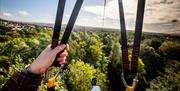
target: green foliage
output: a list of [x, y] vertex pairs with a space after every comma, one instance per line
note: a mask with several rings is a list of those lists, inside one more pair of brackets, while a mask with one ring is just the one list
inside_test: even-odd
[[[57, 79], [56, 86], [56, 90], [63, 89], [66, 91], [86, 91], [90, 90], [91, 86], [91, 81], [93, 77], [98, 77], [98, 85], [101, 87], [102, 91], [106, 91], [110, 88], [114, 88], [116, 90], [122, 90], [120, 77], [122, 70], [121, 54], [121, 50], [119, 40], [119, 32], [104, 32], [80, 31], [76, 31], [72, 33], [69, 41], [70, 49], [68, 53], [68, 58], [60, 75]], [[138, 62], [138, 70], [141, 75], [139, 81], [145, 80], [148, 84], [150, 81], [150, 88], [146, 90], [158, 90], [162, 91], [171, 90], [179, 90], [179, 82], [180, 78], [179, 74], [179, 61], [180, 47], [180, 41], [179, 37], [164, 36], [152, 35], [143, 35], [143, 40], [141, 45], [141, 49], [140, 56]], [[51, 43], [52, 29], [45, 28], [37, 26], [33, 29], [29, 30], [14, 31], [10, 28], [0, 25], [0, 85], [0, 89], [13, 73], [17, 69], [24, 68], [26, 65], [31, 63], [47, 45]], [[132, 43], [134, 37], [132, 33], [128, 33], [128, 42]], [[137, 89], [140, 91], [145, 91], [145, 84], [140, 82], [141, 89]], [[46, 91], [46, 81], [43, 81], [42, 87], [41, 91]], [[57, 71], [57, 69], [53, 69], [51, 74], [49, 75], [53, 76]], [[131, 61], [131, 57], [132, 55], [131, 50], [129, 50], [129, 61]]]
[[110, 58], [110, 62], [108, 66], [108, 80], [110, 80], [110, 86], [111, 90], [109, 91], [113, 90], [112, 91], [119, 88], [120, 86], [120, 84], [121, 80], [119, 79], [121, 75], [122, 70], [121, 63], [122, 65], [121, 57], [120, 48], [120, 44], [118, 43], [114, 43], [116, 44], [113, 44], [112, 50]]
[[120, 33], [114, 32], [102, 32], [104, 33], [99, 33], [99, 35], [103, 44], [103, 45], [102, 49], [105, 54], [105, 56], [110, 56], [112, 50], [113, 44], [118, 42], [119, 41], [119, 37], [118, 34]]
[[156, 51], [161, 45], [163, 40], [156, 38], [153, 38], [149, 39], [145, 39], [143, 42], [142, 47], [150, 46], [154, 48]]
[[[99, 36], [97, 34], [90, 32], [88, 33], [90, 34], [85, 34], [81, 32], [76, 32], [78, 33], [73, 33], [74, 36], [72, 36], [70, 41], [69, 43], [70, 47], [69, 56], [70, 57], [69, 60], [76, 59], [80, 59], [84, 61], [85, 63], [89, 63], [95, 67], [95, 68], [100, 69], [103, 73], [107, 73], [107, 69], [108, 63], [109, 62], [105, 56], [105, 55], [102, 51], [103, 44], [102, 43]], [[76, 39], [76, 41], [71, 40], [73, 39]], [[79, 36], [76, 35], [79, 34]]]
[[[177, 87], [180, 85], [177, 86], [178, 82], [175, 82], [179, 80], [178, 76], [176, 73], [179, 66], [179, 61], [173, 61], [168, 59], [172, 59], [177, 60], [179, 59], [178, 53], [179, 55], [180, 50], [179, 49], [179, 40], [175, 39], [177, 41], [171, 41], [173, 40], [171, 37], [170, 39], [168, 38], [164, 42], [164, 39], [160, 38], [159, 39], [153, 40], [149, 39], [145, 39], [143, 42], [142, 48], [141, 51], [141, 56], [145, 64], [146, 69], [147, 73], [147, 77], [146, 75], [147, 80], [153, 80], [151, 81], [150, 82], [150, 89], [146, 89], [149, 91], [155, 91], [153, 90], [162, 91], [177, 91]], [[154, 43], [151, 42], [154, 41]], [[156, 44], [157, 42], [157, 46]], [[172, 66], [173, 65], [175, 66]]]
[[8, 68], [10, 64], [9, 60], [10, 60], [8, 56], [0, 56], [0, 65], [1, 69], [2, 67], [6, 69]]
[[8, 32], [13, 30], [11, 28], [0, 25], [0, 33], [1, 35], [5, 35], [7, 31]]
[[122, 66], [121, 68], [122, 63], [121, 58], [120, 45], [121, 44], [117, 43], [115, 44], [114, 45], [114, 46], [112, 50], [112, 55], [110, 59], [111, 59], [112, 71], [116, 72], [120, 74], [122, 71]]
[[[115, 72], [116, 71], [120, 73], [122, 72], [122, 69], [121, 64], [122, 66], [121, 55], [120, 47], [119, 43], [116, 43], [113, 48], [112, 53], [111, 62], [112, 66], [112, 70], [113, 68]], [[146, 74], [146, 72], [144, 68], [145, 65], [144, 64], [141, 58], [139, 56], [138, 61], [138, 72], [141, 74]], [[132, 50], [129, 50], [128, 60], [130, 61], [131, 64], [132, 54]]]
[[43, 38], [49, 38], [51, 37], [46, 37], [50, 35], [49, 31], [44, 31], [44, 36], [42, 37], [38, 36], [42, 34], [35, 32], [37, 30], [27, 31], [12, 31], [8, 28], [3, 28], [2, 27], [1, 32], [3, 32], [0, 36], [7, 38], [7, 40], [3, 41], [0, 42], [0, 83], [2, 84], [0, 87], [2, 87], [4, 82], [12, 75], [14, 71], [20, 68], [24, 68], [25, 66], [26, 65], [33, 61], [35, 57], [39, 55], [39, 54], [42, 50], [45, 47], [50, 43], [50, 39], [46, 40]]
[[76, 61], [74, 61], [68, 65], [68, 70], [66, 70], [67, 78], [68, 90], [73, 91], [86, 91], [90, 90], [91, 86], [91, 80], [96, 74], [98, 78], [98, 82], [100, 86], [104, 88], [105, 87], [105, 83], [104, 83], [106, 79], [106, 76], [102, 73], [98, 73], [94, 67], [87, 63], [82, 62], [84, 61], [79, 60], [79, 61], [74, 62]]
[[165, 70], [165, 72], [161, 72], [159, 76], [158, 76], [150, 82], [150, 88], [146, 90], [149, 91], [179, 91], [180, 89], [180, 81], [179, 83], [180, 77], [180, 62], [178, 61], [172, 60], [168, 60], [168, 62], [164, 68]]
[[180, 58], [179, 53], [180, 55], [180, 41], [164, 41], [160, 47], [159, 50], [160, 53], [170, 59], [174, 59], [179, 60]]
[[[144, 68], [145, 65], [144, 64], [141, 58], [139, 56], [138, 61], [138, 73], [142, 75], [145, 74], [146, 74], [146, 72]], [[132, 53], [129, 53], [128, 58], [131, 63], [132, 56]]]
[[140, 57], [142, 58], [144, 65], [145, 63], [145, 67], [147, 74], [147, 78], [150, 79], [151, 79], [158, 75], [158, 73], [157, 75], [158, 70], [162, 70], [162, 68], [164, 64], [163, 59], [162, 59], [160, 54], [157, 53], [158, 50], [156, 50], [151, 46], [149, 46], [151, 45], [146, 42], [150, 40], [148, 39], [146, 40], [144, 40], [142, 45], [141, 48]]
[[2, 87], [6, 80], [8, 80], [15, 71], [19, 69], [17, 68], [23, 68], [27, 65], [25, 64], [24, 64], [22, 59], [21, 59], [20, 55], [19, 55], [15, 56], [15, 57], [14, 61], [15, 59], [15, 63], [10, 66], [9, 67], [8, 69], [4, 68], [0, 68], [0, 84], [3, 84], [1, 85], [0, 85], [0, 89]]
[[[66, 80], [66, 71], [61, 71], [59, 75], [56, 79], [55, 88], [56, 91], [60, 91], [58, 90], [63, 89], [64, 91], [68, 91], [65, 82], [66, 84], [65, 80], [66, 82], [65, 78]], [[60, 69], [56, 67], [50, 67], [48, 71], [46, 73], [46, 77], [42, 82], [41, 87], [41, 91], [47, 91], [47, 82], [46, 78], [50, 78], [55, 76], [54, 75], [58, 72], [57, 71]]]

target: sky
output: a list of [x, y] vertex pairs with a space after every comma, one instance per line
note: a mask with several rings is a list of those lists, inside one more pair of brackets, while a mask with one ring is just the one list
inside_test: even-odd
[[[0, 0], [0, 18], [8, 20], [27, 22], [49, 23], [54, 23], [57, 9], [58, 0]], [[144, 26], [143, 30], [147, 32], [160, 32], [175, 33], [179, 33], [180, 35], [180, 0], [146, 0], [145, 14], [144, 19]], [[105, 17], [104, 26], [102, 17], [103, 19], [104, 0], [84, 0], [84, 2], [77, 20], [75, 24], [77, 25], [98, 27], [111, 28], [119, 29], [120, 28], [119, 19], [118, 4], [118, 0], [106, 0], [107, 2], [105, 12]], [[137, 7], [137, 0], [123, 0], [125, 16], [126, 21], [127, 29], [134, 30]], [[67, 24], [68, 20], [70, 16], [76, 0], [66, 0], [65, 11], [64, 13], [63, 24]], [[176, 23], [171, 21], [176, 20]]]

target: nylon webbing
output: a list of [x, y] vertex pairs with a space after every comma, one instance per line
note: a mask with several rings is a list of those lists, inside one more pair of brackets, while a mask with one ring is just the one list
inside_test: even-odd
[[119, 16], [120, 20], [121, 32], [121, 44], [122, 44], [121, 48], [122, 52], [122, 60], [123, 64], [122, 67], [123, 65], [123, 70], [124, 72], [128, 72], [129, 71], [129, 67], [128, 54], [128, 52], [127, 40], [126, 31], [125, 20], [124, 15], [123, 4], [122, 0], [119, 0]]
[[62, 22], [64, 10], [66, 0], [59, 0], [57, 11], [56, 18], [55, 22], [53, 35], [52, 39], [52, 43], [51, 48], [53, 49], [58, 46], [59, 36], [62, 24]]
[[84, 0], [77, 0], [74, 8], [72, 12], [71, 16], [69, 20], [66, 28], [63, 36], [60, 44], [66, 44], [68, 41], [69, 37], [71, 33], [76, 20], [79, 13], [79, 12]]
[[[74, 7], [71, 15], [67, 25], [65, 31], [61, 40], [60, 44], [66, 44], [68, 41], [69, 37], [71, 33], [76, 20], [79, 13], [81, 7], [84, 0], [77, 0]], [[51, 48], [53, 48], [57, 47], [58, 43], [59, 45], [58, 39], [59, 41], [59, 35], [60, 33], [62, 20], [65, 3], [65, 0], [59, 0], [58, 8], [57, 13], [55, 25], [54, 31], [53, 35]], [[60, 68], [60, 65], [57, 60], [57, 58], [56, 58], [53, 64], [53, 66], [59, 66]], [[58, 55], [62, 52], [60, 52], [56, 55]]]
[[133, 49], [132, 56], [131, 69], [133, 73], [131, 74], [136, 74], [137, 73], [138, 65], [138, 58], [140, 49], [140, 45], [142, 32], [143, 22], [144, 14], [145, 4], [145, 0], [138, 0], [137, 11], [136, 20], [135, 31], [135, 35]]
[[[135, 33], [135, 37], [134, 42], [132, 55], [131, 70], [132, 73], [130, 74], [136, 74], [137, 72], [138, 62], [138, 58], [140, 49], [140, 45], [142, 30], [143, 22], [144, 12], [145, 4], [145, 0], [138, 0], [136, 20]], [[125, 22], [124, 13], [122, 0], [119, 0], [119, 13], [121, 30], [121, 39], [122, 45], [121, 50], [122, 48], [122, 54], [123, 68], [123, 72], [125, 72], [125, 73], [129, 71], [129, 67], [128, 54], [128, 49], [127, 42], [126, 29]]]
[[[52, 44], [51, 47], [53, 49], [58, 46], [59, 42], [58, 43], [61, 28], [63, 15], [64, 11], [65, 4], [65, 0], [59, 0], [57, 12], [55, 24], [54, 29], [52, 40]], [[78, 15], [81, 7], [82, 5], [84, 0], [77, 0], [74, 7], [71, 15], [67, 25], [61, 41], [60, 44], [65, 44], [67, 43], [73, 28]], [[53, 66], [57, 66], [59, 67], [61, 66], [57, 60], [57, 56], [53, 64]], [[47, 91], [55, 91], [55, 86], [54, 86], [50, 88], [47, 88]], [[57, 54], [58, 55], [64, 51], [62, 51]]]

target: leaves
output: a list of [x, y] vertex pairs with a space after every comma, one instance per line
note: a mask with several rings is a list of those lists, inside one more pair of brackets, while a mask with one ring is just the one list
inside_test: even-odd
[[[86, 91], [90, 90], [91, 86], [91, 81], [93, 77], [98, 77], [98, 84], [101, 88], [102, 91], [113, 90], [122, 90], [123, 85], [122, 85], [120, 77], [122, 70], [121, 54], [121, 50], [119, 40], [119, 32], [105, 32], [83, 31], [74, 31], [71, 36], [69, 41], [70, 49], [68, 53], [68, 57], [64, 66], [63, 70], [60, 75], [57, 79], [56, 86], [56, 90], [63, 89], [66, 91]], [[180, 39], [177, 37], [167, 36], [149, 35], [145, 34], [147, 35], [143, 35], [143, 40], [142, 40], [140, 56], [138, 62], [138, 71], [141, 75], [139, 81], [140, 85], [138, 89], [140, 91], [144, 91], [145, 89], [150, 91], [155, 90], [164, 91], [171, 90], [178, 91], [180, 86], [179, 83], [180, 78], [179, 73], [179, 65], [180, 43]], [[13, 29], [1, 26], [0, 33], [0, 85], [0, 89], [6, 80], [8, 80], [15, 70], [22, 68], [31, 63], [47, 45], [51, 43], [52, 29], [40, 27], [36, 26], [36, 28], [30, 30], [12, 31]], [[128, 44], [131, 50], [131, 45], [134, 37], [132, 33], [128, 33]], [[46, 82], [42, 82], [42, 91], [46, 91]], [[55, 67], [50, 74], [52, 76], [58, 71]], [[131, 61], [132, 53], [129, 53], [129, 61]], [[147, 89], [147, 85], [149, 82], [149, 88]], [[62, 34], [59, 36], [62, 37]]]
[[149, 91], [154, 90], [161, 91], [159, 90], [164, 91], [176, 91], [180, 90], [180, 82], [179, 84], [180, 76], [180, 63], [178, 61], [172, 60], [168, 60], [168, 62], [164, 68], [165, 70], [165, 72], [160, 72], [160, 76], [157, 77], [150, 82], [150, 89], [146, 89]]

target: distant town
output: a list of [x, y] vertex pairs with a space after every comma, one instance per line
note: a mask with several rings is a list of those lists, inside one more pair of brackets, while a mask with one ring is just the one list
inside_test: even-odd
[[[12, 28], [13, 31], [28, 30], [26, 31], [32, 30], [37, 28], [46, 29], [52, 30], [52, 29], [54, 26], [54, 24], [42, 23], [33, 23], [19, 22], [6, 20], [0, 19], [0, 24], [1, 26], [5, 26], [11, 28]], [[78, 30], [79, 31], [97, 31], [98, 29], [98, 32], [105, 31], [118, 31], [117, 29], [105, 28], [90, 27], [86, 26], [80, 26], [76, 25], [75, 27], [74, 25], [74, 31]], [[62, 29], [65, 29], [66, 25], [67, 24], [62, 24]]]
[[1, 19], [0, 20], [0, 26], [4, 26], [8, 27], [12, 29], [12, 31], [16, 31], [27, 30], [27, 31], [36, 29], [37, 28], [41, 28], [39, 27], [46, 29], [52, 29], [52, 27], [44, 26], [40, 26], [33, 24], [23, 23], [19, 22], [9, 21]]

